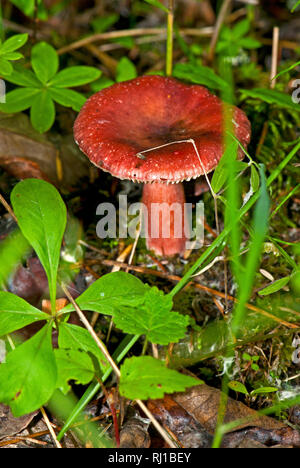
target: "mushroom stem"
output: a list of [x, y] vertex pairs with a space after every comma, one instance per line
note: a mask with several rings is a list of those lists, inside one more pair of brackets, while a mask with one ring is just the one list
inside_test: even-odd
[[146, 237], [147, 248], [154, 251], [157, 255], [166, 256], [171, 256], [177, 254], [183, 254], [186, 249], [186, 242], [189, 237], [189, 233], [187, 215], [185, 208], [185, 197], [182, 183], [174, 184], [156, 183], [144, 184], [142, 201], [144, 205], [144, 225]]

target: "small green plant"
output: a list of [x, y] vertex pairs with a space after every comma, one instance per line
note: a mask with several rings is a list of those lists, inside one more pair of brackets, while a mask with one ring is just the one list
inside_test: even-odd
[[255, 49], [261, 47], [261, 43], [249, 35], [251, 25], [249, 19], [244, 19], [236, 24], [235, 26], [230, 28], [226, 26], [223, 26], [220, 35], [218, 43], [217, 42], [216, 52], [231, 58], [237, 57], [244, 49], [248, 50]]
[[263, 395], [271, 393], [274, 393], [278, 391], [278, 388], [272, 387], [262, 387], [255, 389], [250, 392], [249, 393], [245, 385], [238, 381], [231, 381], [228, 383], [228, 387], [238, 393], [253, 397], [257, 395]]
[[24, 57], [20, 52], [15, 52], [19, 49], [27, 42], [28, 38], [28, 34], [18, 34], [11, 37], [3, 42], [0, 39], [0, 76], [4, 76], [8, 77], [13, 71], [13, 65], [9, 62], [18, 60]]
[[[48, 279], [51, 304], [51, 314], [39, 310], [14, 294], [5, 291], [0, 292], [0, 336], [4, 337], [29, 324], [41, 322], [41, 329], [30, 339], [20, 344], [11, 335], [8, 341], [10, 349], [7, 353], [5, 362], [0, 365], [0, 401], [10, 406], [15, 416], [20, 416], [35, 410], [48, 402], [56, 389], [68, 394], [70, 387], [69, 381], [73, 379], [76, 383], [87, 384], [96, 378], [106, 380], [111, 370], [107, 358], [101, 351], [88, 331], [80, 326], [69, 324], [67, 320], [71, 312], [75, 310], [74, 305], [70, 304], [60, 310], [56, 309], [57, 289], [57, 281], [62, 282], [59, 272], [60, 251], [67, 221], [66, 208], [57, 190], [49, 183], [36, 179], [26, 179], [15, 186], [11, 195], [11, 201], [22, 235], [34, 249], [44, 268]], [[189, 322], [188, 317], [172, 311], [172, 299], [164, 294], [156, 288], [151, 288], [132, 275], [122, 272], [116, 272], [105, 275], [93, 283], [76, 301], [80, 309], [97, 312], [112, 317], [117, 327], [124, 332], [140, 336], [144, 335], [152, 343], [164, 345], [170, 342], [176, 342], [184, 336]], [[187, 387], [199, 384], [199, 380], [180, 374], [176, 371], [167, 369], [163, 362], [151, 357], [143, 356], [126, 360], [121, 369], [120, 390], [123, 396], [134, 399], [162, 397], [165, 392], [182, 391]], [[58, 349], [52, 349], [52, 331], [55, 327], [58, 331]], [[139, 385], [135, 384], [138, 375]]]
[[55, 120], [56, 111], [54, 102], [66, 107], [70, 107], [76, 111], [80, 110], [86, 99], [84, 95], [69, 88], [81, 86], [92, 82], [100, 77], [101, 72], [95, 68], [86, 66], [73, 66], [59, 71], [59, 58], [55, 49], [50, 45], [45, 42], [41, 42], [32, 47], [31, 54], [31, 64], [33, 71], [23, 67], [17, 67], [8, 75], [3, 77], [8, 81], [21, 87], [7, 93], [6, 103], [0, 105], [0, 111], [8, 113], [15, 113], [23, 111], [30, 108], [30, 116], [33, 127], [41, 133], [48, 131], [52, 126]]
[[47, 11], [44, 5], [43, 0], [11, 0], [11, 3], [15, 5], [18, 9], [19, 8], [26, 16], [33, 17], [35, 13], [39, 19], [43, 20], [47, 19]]

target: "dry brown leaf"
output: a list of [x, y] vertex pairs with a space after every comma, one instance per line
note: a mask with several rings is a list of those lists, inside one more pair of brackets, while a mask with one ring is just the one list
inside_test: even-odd
[[[179, 404], [212, 434], [215, 432], [217, 421], [221, 392], [217, 389], [204, 384], [192, 388], [185, 393], [179, 393], [173, 395], [174, 400]], [[257, 412], [240, 402], [229, 398], [228, 401], [226, 414], [224, 419], [224, 423], [228, 423], [238, 419], [249, 418], [249, 421], [239, 425], [234, 429], [236, 430], [254, 426], [266, 429], [281, 429], [285, 426], [281, 423], [269, 417], [263, 416], [259, 416]]]
[[[221, 391], [215, 388], [202, 384], [183, 393], [179, 393], [167, 396], [162, 400], [153, 400], [148, 402], [148, 406], [154, 416], [175, 435], [185, 448], [204, 447], [211, 447], [212, 436], [215, 432], [219, 410]], [[259, 415], [257, 411], [253, 410], [241, 402], [229, 398], [228, 400], [224, 423], [228, 423], [241, 419], [247, 420], [235, 427], [232, 432], [225, 435], [222, 446], [232, 448], [252, 448], [256, 445], [271, 446], [300, 447], [300, 436], [299, 432], [272, 418]]]
[[151, 441], [149, 436], [148, 431], [149, 422], [145, 420], [138, 416], [134, 416], [129, 419], [124, 425], [120, 433], [120, 448], [149, 448]]
[[17, 434], [23, 430], [27, 427], [38, 412], [38, 411], [28, 414], [18, 418], [15, 418], [12, 414], [9, 407], [0, 403], [0, 440], [6, 437], [11, 436]]
[[175, 435], [184, 448], [206, 448], [211, 447], [212, 437], [203, 427], [200, 423], [195, 420], [189, 413], [172, 398], [172, 396], [166, 395], [163, 400], [148, 400], [148, 407], [151, 412], [161, 424], [170, 430], [173, 435]]
[[55, 144], [51, 143], [44, 135], [41, 135], [33, 129], [27, 116], [21, 113], [12, 115], [0, 114], [0, 165], [15, 177], [21, 179], [31, 177], [42, 178], [62, 187], [71, 187], [75, 185], [81, 177], [89, 177], [89, 165], [88, 161], [80, 152], [74, 143], [72, 135], [63, 138], [59, 135], [55, 136]]

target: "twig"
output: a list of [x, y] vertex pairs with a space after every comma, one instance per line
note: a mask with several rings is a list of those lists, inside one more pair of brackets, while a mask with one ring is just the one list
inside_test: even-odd
[[168, 0], [168, 9], [169, 11], [167, 19], [167, 44], [166, 65], [166, 73], [167, 77], [172, 75], [173, 61], [173, 38], [174, 30], [173, 32], [174, 24], [174, 0]]
[[271, 89], [274, 89], [276, 84], [276, 80], [275, 78], [277, 74], [278, 63], [279, 53], [279, 27], [274, 27], [273, 32], [273, 36], [272, 57], [271, 73], [270, 77], [271, 83], [270, 85]]
[[0, 201], [11, 216], [13, 218], [16, 223], [18, 223], [17, 219], [12, 209], [8, 203], [6, 201], [4, 197], [0, 194]]
[[228, 10], [231, 4], [231, 0], [224, 0], [219, 13], [215, 26], [213, 34], [211, 40], [208, 53], [208, 59], [211, 63], [213, 61], [215, 52], [215, 48], [217, 43], [221, 28], [225, 19]]
[[[166, 273], [154, 270], [153, 269], [140, 266], [133, 265], [129, 265], [126, 263], [121, 263], [111, 260], [107, 260], [103, 259], [101, 263], [108, 266], [117, 265], [124, 269], [127, 269], [141, 273], [146, 274], [152, 275], [167, 279], [172, 282], [178, 282], [182, 279], [180, 276], [167, 274]], [[273, 320], [289, 328], [294, 329], [299, 329], [299, 325], [294, 324], [285, 321], [264, 310], [246, 302], [245, 306], [247, 309], [252, 310]], [[206, 292], [213, 295], [226, 299], [226, 294], [203, 285], [194, 281], [190, 281], [186, 286], [192, 285], [196, 288]], [[227, 295], [228, 300], [238, 303], [238, 299], [230, 295]], [[92, 260], [91, 262], [100, 263], [96, 260]]]
[[[113, 31], [104, 33], [95, 34], [75, 42], [63, 47], [57, 51], [60, 56], [65, 53], [85, 46], [92, 43], [104, 40], [108, 40], [121, 38], [126, 37], [134, 37], [147, 35], [154, 36], [159, 35], [166, 34], [165, 30], [161, 28], [136, 28], [138, 29]], [[185, 28], [179, 31], [183, 35], [187, 35], [201, 37], [210, 37], [214, 28], [208, 27], [199, 29]]]
[[[76, 311], [80, 319], [89, 332], [96, 343], [104, 355], [111, 366], [117, 377], [119, 379], [121, 375], [120, 371], [118, 367], [110, 355], [106, 348], [93, 329], [81, 310], [69, 292], [64, 284], [62, 284], [62, 288], [65, 294], [68, 299], [72, 304]], [[151, 421], [154, 426], [163, 438], [168, 444], [172, 448], [176, 448], [176, 446], [161, 426], [141, 400], [136, 400], [137, 403], [143, 411]]]
[[61, 444], [60, 443], [57, 439], [56, 433], [55, 432], [51, 424], [44, 408], [42, 407], [41, 406], [40, 410], [42, 414], [44, 421], [50, 433], [57, 448], [62, 448]]

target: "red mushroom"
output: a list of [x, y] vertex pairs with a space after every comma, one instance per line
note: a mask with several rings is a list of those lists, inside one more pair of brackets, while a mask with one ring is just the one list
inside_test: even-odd
[[[75, 139], [81, 149], [96, 166], [118, 178], [145, 183], [143, 191], [143, 201], [148, 209], [148, 230], [147, 247], [154, 250], [156, 254], [167, 256], [185, 252], [187, 233], [175, 233], [174, 215], [171, 210], [171, 219], [165, 220], [164, 212], [159, 216], [151, 216], [152, 203], [179, 203], [183, 215], [185, 199], [182, 182], [212, 171], [217, 165], [223, 153], [223, 102], [200, 85], [188, 85], [171, 78], [156, 76], [144, 76], [133, 80], [116, 84], [99, 92], [90, 98], [79, 113], [74, 128]], [[246, 147], [250, 139], [250, 124], [244, 112], [234, 106], [233, 117], [236, 137]], [[170, 227], [170, 238], [165, 238], [160, 234], [167, 221]], [[156, 229], [156, 236], [151, 237], [151, 227]], [[193, 140], [194, 146], [190, 141], [182, 142], [184, 140]]]

